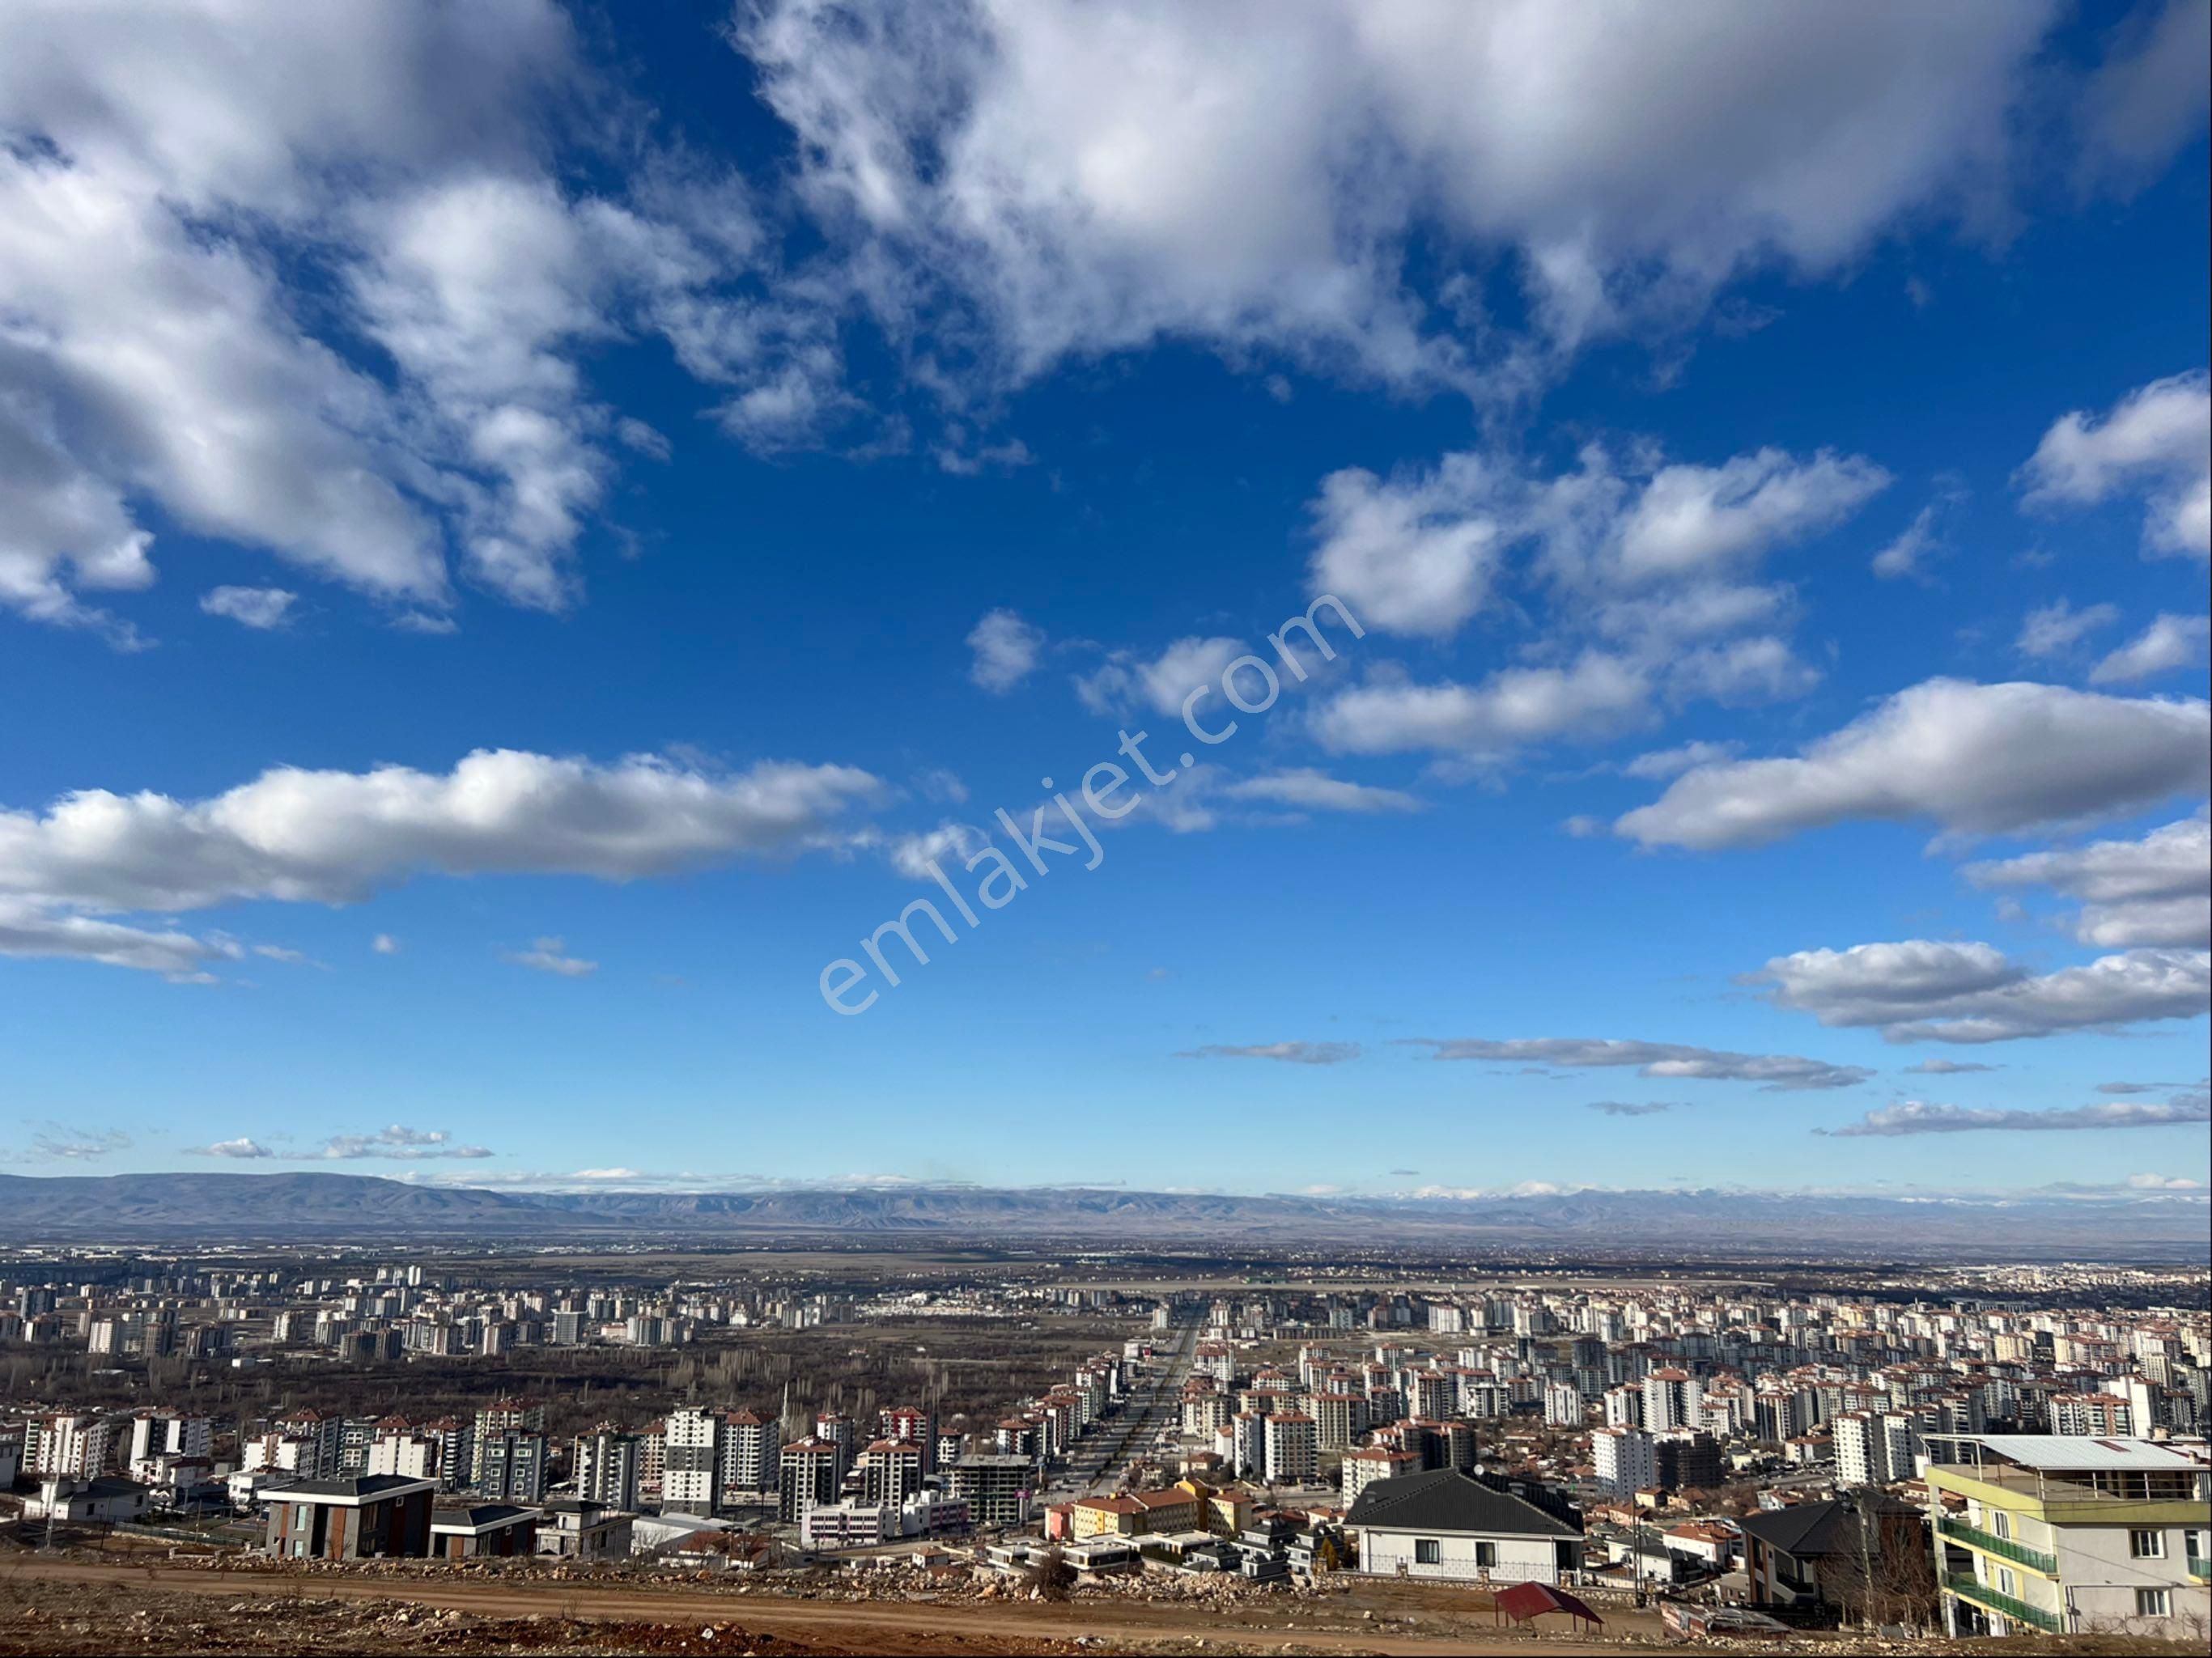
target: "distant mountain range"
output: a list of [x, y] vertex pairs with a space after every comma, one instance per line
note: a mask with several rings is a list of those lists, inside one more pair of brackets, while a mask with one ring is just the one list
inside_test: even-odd
[[1502, 1254], [1532, 1251], [1695, 1259], [1830, 1254], [1856, 1259], [2194, 1260], [2207, 1256], [2206, 1206], [2201, 1195], [2134, 1199], [2090, 1193], [1996, 1199], [1796, 1194], [1730, 1191], [1579, 1191], [1511, 1195], [1368, 1198], [1181, 1193], [1080, 1187], [1000, 1189], [954, 1186], [698, 1193], [490, 1191], [337, 1174], [167, 1173], [53, 1177], [0, 1176], [0, 1240], [13, 1243], [404, 1238], [553, 1242], [606, 1239], [707, 1245], [831, 1237], [850, 1242], [1071, 1242], [1281, 1252], [1304, 1243]]

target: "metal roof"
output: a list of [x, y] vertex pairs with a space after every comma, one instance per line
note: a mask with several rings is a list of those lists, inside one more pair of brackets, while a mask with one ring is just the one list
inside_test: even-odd
[[1960, 1442], [1976, 1444], [2021, 1467], [2056, 1472], [2087, 1471], [2172, 1472], [2203, 1469], [2206, 1464], [2160, 1442], [2140, 1439], [2097, 1438], [2068, 1435], [1988, 1435], [1981, 1436], [1932, 1436]]

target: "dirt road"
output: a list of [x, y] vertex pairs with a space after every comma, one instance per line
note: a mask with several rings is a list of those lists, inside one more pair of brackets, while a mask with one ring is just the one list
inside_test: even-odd
[[[812, 1642], [849, 1640], [854, 1649], [878, 1649], [890, 1636], [908, 1651], [936, 1637], [990, 1643], [1090, 1640], [1114, 1651], [1147, 1644], [1202, 1639], [1213, 1648], [1407, 1655], [1529, 1652], [1531, 1642], [1506, 1636], [1410, 1634], [1386, 1628], [1346, 1628], [1343, 1610], [1285, 1599], [1257, 1612], [1199, 1604], [974, 1605], [796, 1600], [774, 1595], [567, 1582], [526, 1587], [482, 1580], [454, 1582], [326, 1573], [297, 1576], [145, 1565], [115, 1565], [13, 1558], [0, 1566], [0, 1584], [39, 1581], [208, 1595], [234, 1602], [248, 1598], [356, 1600], [388, 1606], [404, 1604], [497, 1618], [538, 1616], [592, 1621], [741, 1624], [747, 1631], [788, 1635]], [[1583, 1646], [1555, 1638], [1540, 1643], [1546, 1653], [1606, 1652], [1605, 1643]]]

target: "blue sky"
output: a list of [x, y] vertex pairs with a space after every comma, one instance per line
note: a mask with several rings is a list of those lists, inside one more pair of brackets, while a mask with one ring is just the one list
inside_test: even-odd
[[[0, 697], [0, 1153], [17, 1173], [310, 1167], [478, 1183], [682, 1186], [884, 1179], [1371, 1193], [1552, 1185], [2034, 1188], [2166, 1201], [2206, 1180], [2206, 7], [1625, 8], [1597, 30], [1547, 8], [1183, 9], [917, 6], [866, 28], [830, 7], [384, 6], [343, 21], [179, 4], [13, 9], [1, 26]], [[1328, 662], [1099, 837], [1104, 861], [1028, 866], [1005, 831], [1144, 729], [1156, 765], [1196, 749], [1176, 706], [1327, 592], [1362, 625]], [[915, 898], [934, 898], [959, 937], [889, 985], [860, 943]], [[994, 841], [1030, 878], [1002, 910], [973, 903]], [[856, 1017], [825, 1005], [824, 968], [868, 969]], [[932, 856], [978, 915], [963, 923], [921, 868]]]

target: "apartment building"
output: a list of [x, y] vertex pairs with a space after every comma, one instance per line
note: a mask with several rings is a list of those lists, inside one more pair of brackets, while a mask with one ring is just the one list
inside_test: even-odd
[[2201, 1441], [2188, 1448], [2141, 1439], [2028, 1436], [1951, 1436], [1931, 1439], [1926, 1479], [1946, 1628], [1952, 1635], [2008, 1635], [2024, 1632], [2125, 1634], [2172, 1639], [2199, 1638], [2212, 1620], [2212, 1474]]
[[777, 1422], [742, 1408], [726, 1412], [724, 1417], [720, 1470], [721, 1501], [730, 1503], [737, 1493], [769, 1493], [777, 1489], [781, 1442]]
[[786, 1525], [801, 1524], [810, 1509], [837, 1502], [844, 1461], [842, 1448], [833, 1441], [811, 1437], [783, 1447], [780, 1457], [778, 1519]]
[[1264, 1441], [1265, 1479], [1269, 1485], [1304, 1485], [1316, 1483], [1319, 1474], [1317, 1424], [1312, 1417], [1301, 1413], [1285, 1413], [1266, 1418]]
[[501, 1503], [534, 1505], [542, 1500], [548, 1485], [550, 1447], [544, 1434], [536, 1431], [504, 1430], [478, 1442], [477, 1452], [481, 1473], [475, 1489], [484, 1497]]
[[664, 1423], [665, 1444], [661, 1496], [663, 1511], [711, 1516], [719, 1506], [720, 1465], [725, 1418], [723, 1411], [688, 1406], [670, 1412]]
[[1595, 1478], [1611, 1496], [1623, 1502], [1633, 1502], [1638, 1491], [1657, 1485], [1656, 1454], [1651, 1436], [1635, 1426], [1617, 1426], [1595, 1430], [1591, 1436]]
[[642, 1437], [605, 1424], [576, 1439], [574, 1449], [574, 1476], [580, 1502], [613, 1511], [635, 1511], [639, 1505]]

